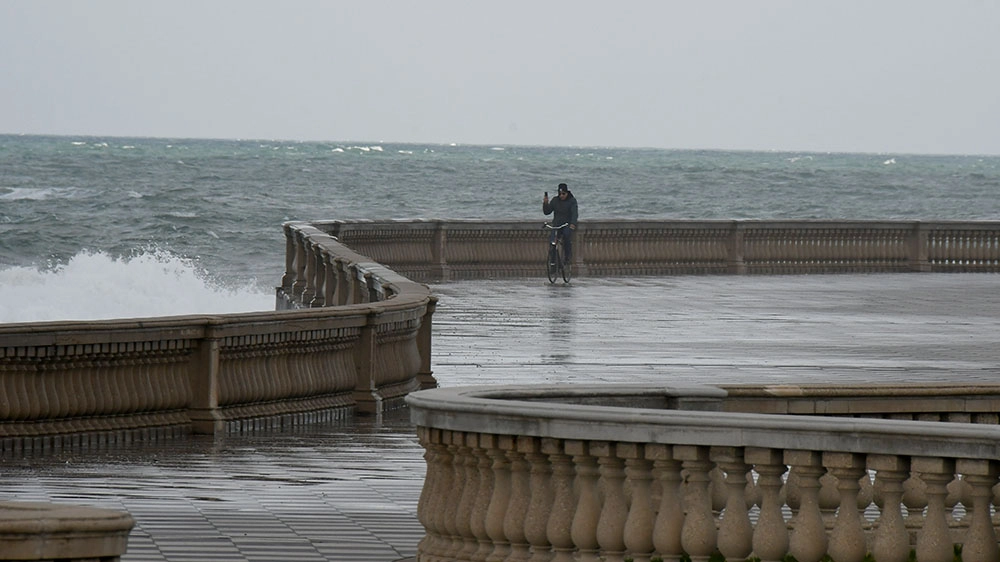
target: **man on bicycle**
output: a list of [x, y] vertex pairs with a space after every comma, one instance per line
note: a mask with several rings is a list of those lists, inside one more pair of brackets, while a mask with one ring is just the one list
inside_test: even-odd
[[544, 215], [553, 214], [552, 226], [567, 224], [569, 226], [558, 230], [552, 230], [550, 243], [558, 233], [563, 236], [564, 253], [567, 263], [571, 263], [572, 251], [572, 232], [576, 229], [578, 218], [578, 206], [574, 195], [570, 192], [566, 183], [559, 183], [558, 188], [558, 197], [550, 201], [547, 192], [544, 196], [542, 209]]

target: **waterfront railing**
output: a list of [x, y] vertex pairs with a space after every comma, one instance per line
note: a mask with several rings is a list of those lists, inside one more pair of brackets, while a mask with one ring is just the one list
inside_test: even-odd
[[[599, 276], [699, 274], [783, 274], [885, 272], [1000, 272], [1000, 222], [783, 220], [582, 220], [574, 235], [574, 266], [578, 275]], [[543, 221], [438, 220], [318, 221], [314, 226], [338, 238], [341, 242], [410, 278], [425, 281], [486, 278], [543, 276], [547, 233], [540, 228]]]
[[278, 290], [276, 312], [74, 322], [19, 323], [0, 326], [0, 451], [39, 450], [167, 438], [193, 433], [218, 433], [343, 418], [355, 412], [377, 412], [400, 404], [408, 392], [434, 384], [430, 369], [430, 329], [436, 301], [426, 286], [413, 282], [351, 250], [307, 224], [285, 224], [289, 253], [286, 273]]
[[485, 561], [534, 560], [598, 562], [676, 560], [892, 562], [994, 561], [1000, 559], [997, 540], [1000, 461], [1000, 386], [704, 387], [566, 385], [445, 388], [415, 393], [407, 398], [427, 462], [427, 473], [417, 513], [427, 533], [418, 548], [417, 561]]

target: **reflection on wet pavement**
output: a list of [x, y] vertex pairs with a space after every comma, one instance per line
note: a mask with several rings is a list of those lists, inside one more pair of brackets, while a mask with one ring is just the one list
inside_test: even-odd
[[217, 439], [201, 436], [169, 442], [133, 446], [127, 450], [91, 450], [3, 460], [2, 497], [9, 499], [89, 505], [128, 511], [136, 521], [124, 561], [230, 560], [321, 560], [390, 561], [413, 555], [423, 531], [416, 521], [416, 506], [424, 474], [424, 463], [406, 410], [389, 413], [380, 418], [360, 417], [325, 426], [253, 435], [232, 435]]

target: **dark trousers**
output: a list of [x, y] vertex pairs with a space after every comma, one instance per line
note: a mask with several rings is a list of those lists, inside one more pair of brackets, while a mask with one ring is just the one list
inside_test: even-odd
[[557, 230], [552, 230], [550, 236], [550, 243], [554, 242], [557, 235], [563, 236], [564, 255], [567, 263], [571, 263], [572, 249], [573, 229], [571, 229], [567, 226]]

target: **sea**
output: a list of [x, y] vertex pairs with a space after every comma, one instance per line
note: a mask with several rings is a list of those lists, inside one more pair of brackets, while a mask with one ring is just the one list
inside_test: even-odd
[[696, 219], [811, 219], [1000, 220], [1000, 156], [693, 150], [641, 148], [382, 143], [0, 135], [0, 323], [226, 313], [274, 309], [274, 288], [283, 276], [285, 244], [282, 223], [292, 220], [364, 219], [542, 219], [542, 194], [565, 181], [579, 201], [581, 223], [591, 218]]

